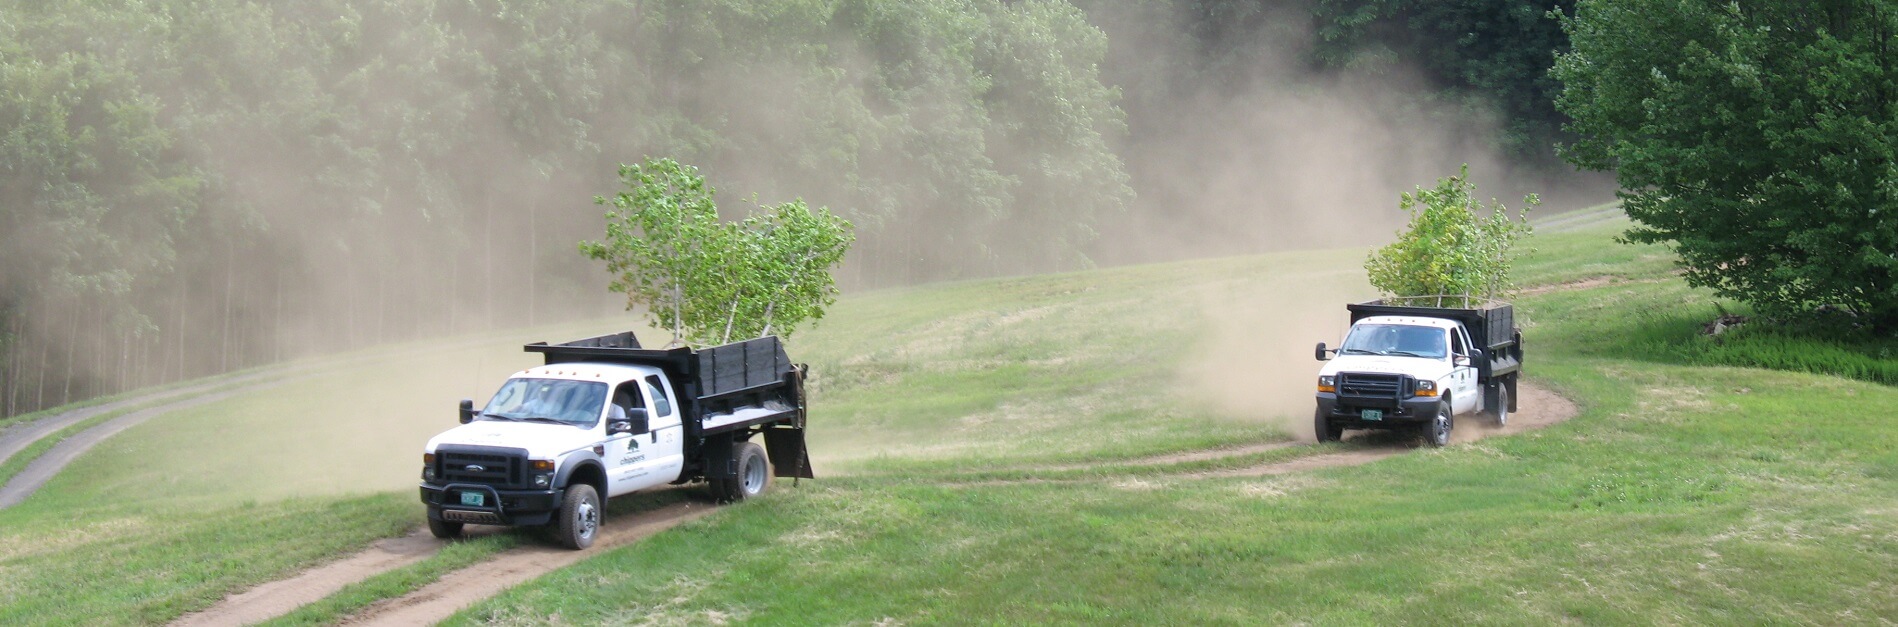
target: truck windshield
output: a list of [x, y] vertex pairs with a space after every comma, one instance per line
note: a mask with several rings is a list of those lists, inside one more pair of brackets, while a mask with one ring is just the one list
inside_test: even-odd
[[1353, 327], [1340, 350], [1340, 354], [1369, 354], [1419, 357], [1441, 359], [1447, 355], [1446, 337], [1444, 329], [1434, 327], [1388, 324], [1362, 324]]
[[534, 420], [559, 422], [589, 428], [596, 424], [602, 413], [607, 392], [607, 384], [600, 382], [549, 379], [515, 378], [507, 381], [483, 410], [483, 416], [497, 419], [521, 421]]

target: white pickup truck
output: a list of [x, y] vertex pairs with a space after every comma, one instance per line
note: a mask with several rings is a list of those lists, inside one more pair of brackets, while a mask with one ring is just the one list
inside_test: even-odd
[[[420, 492], [432, 534], [444, 538], [457, 537], [466, 523], [548, 527], [558, 541], [574, 550], [590, 547], [604, 518], [604, 499], [660, 486], [702, 480], [719, 501], [736, 501], [763, 493], [773, 476], [812, 478], [804, 437], [804, 366], [789, 363], [776, 336], [703, 349], [646, 350], [630, 332], [553, 345], [532, 343], [524, 349], [545, 354], [547, 364], [520, 372], [507, 380], [481, 410], [469, 400], [460, 401], [461, 426], [443, 432], [426, 443]], [[749, 440], [761, 435], [768, 449]]]
[[1314, 430], [1319, 442], [1339, 441], [1345, 429], [1417, 430], [1431, 446], [1447, 446], [1457, 416], [1482, 413], [1498, 426], [1506, 424], [1509, 412], [1515, 410], [1516, 389], [1522, 361], [1522, 344], [1510, 304], [1488, 301], [1472, 308], [1408, 306], [1385, 301], [1350, 304], [1352, 326], [1341, 347], [1329, 350], [1323, 342], [1316, 346], [1316, 359], [1326, 362], [1318, 376]]

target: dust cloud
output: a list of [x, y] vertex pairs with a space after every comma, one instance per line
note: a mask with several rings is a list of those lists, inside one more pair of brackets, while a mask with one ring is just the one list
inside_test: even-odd
[[1317, 69], [1308, 57], [1313, 38], [1308, 11], [1294, 3], [1281, 3], [1245, 44], [1219, 44], [1247, 51], [1244, 56], [1213, 59], [1191, 32], [1189, 16], [1162, 6], [1103, 3], [1091, 13], [1110, 36], [1109, 76], [1124, 89], [1131, 133], [1122, 151], [1139, 198], [1126, 218], [1104, 224], [1096, 260], [1109, 265], [1280, 251], [1374, 246], [1389, 242], [1408, 217], [1398, 209], [1398, 195], [1456, 173], [1460, 164], [1469, 164], [1481, 198], [1497, 198], [1516, 210], [1527, 192], [1542, 195], [1541, 214], [1595, 205], [1613, 200], [1613, 180], [1549, 163], [1523, 163], [1502, 157], [1497, 150], [1500, 122], [1481, 104], [1447, 100], [1403, 59], [1386, 69]]
[[1268, 422], [1303, 440], [1312, 440], [1311, 417], [1318, 364], [1312, 351], [1317, 341], [1335, 345], [1348, 327], [1348, 315], [1343, 304], [1375, 297], [1360, 269], [1350, 264], [1354, 251], [1323, 251], [1312, 256], [1338, 262], [1326, 269], [1316, 264], [1301, 264], [1294, 268], [1276, 269], [1257, 263], [1255, 276], [1199, 287], [1197, 307], [1205, 320], [1205, 330], [1194, 357], [1185, 361], [1179, 376], [1189, 397], [1209, 403], [1225, 419]]

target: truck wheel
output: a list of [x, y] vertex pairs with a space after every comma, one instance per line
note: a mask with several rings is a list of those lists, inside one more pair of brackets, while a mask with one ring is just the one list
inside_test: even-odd
[[463, 523], [444, 521], [430, 516], [428, 520], [429, 529], [433, 536], [439, 539], [454, 539], [461, 535], [463, 528]]
[[586, 549], [593, 543], [601, 520], [602, 510], [597, 492], [591, 485], [577, 484], [567, 488], [555, 525], [556, 540], [568, 548], [577, 550]]
[[738, 476], [730, 479], [708, 481], [708, 488], [719, 502], [736, 502], [760, 495], [769, 487], [772, 472], [762, 447], [753, 442], [742, 442], [734, 444], [733, 458], [737, 463]]
[[1326, 419], [1321, 411], [1314, 411], [1314, 432], [1319, 443], [1334, 442], [1340, 441], [1342, 437], [1343, 427], [1339, 426], [1334, 426]]
[[1439, 447], [1448, 446], [1453, 425], [1452, 408], [1450, 398], [1445, 396], [1439, 404], [1439, 409], [1436, 416], [1424, 429], [1426, 443], [1432, 447]]
[[1510, 398], [1508, 385], [1499, 382], [1496, 397], [1498, 404], [1488, 412], [1495, 426], [1500, 429], [1508, 424]]

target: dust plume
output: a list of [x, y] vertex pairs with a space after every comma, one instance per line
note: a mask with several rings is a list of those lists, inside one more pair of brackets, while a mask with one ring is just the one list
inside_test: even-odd
[[1264, 10], [1267, 16], [1244, 44], [1220, 43], [1245, 52], [1236, 58], [1211, 57], [1191, 31], [1186, 7], [1101, 3], [1089, 13], [1110, 34], [1109, 74], [1125, 91], [1131, 131], [1123, 152], [1139, 198], [1126, 218], [1104, 224], [1096, 258], [1107, 265], [1214, 256], [1378, 245], [1389, 241], [1407, 217], [1398, 209], [1398, 195], [1455, 173], [1460, 164], [1469, 164], [1480, 195], [1520, 209], [1525, 193], [1540, 193], [1544, 202], [1537, 212], [1555, 212], [1612, 201], [1613, 181], [1597, 175], [1579, 175], [1557, 165], [1522, 163], [1500, 157], [1496, 114], [1479, 104], [1449, 100], [1416, 69], [1400, 60], [1387, 70], [1319, 68], [1308, 59], [1313, 40], [1309, 7], [1286, 1]]

